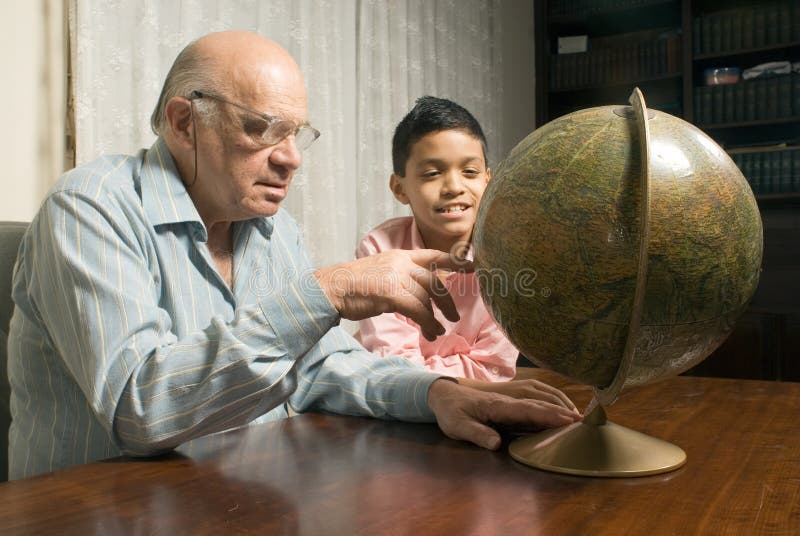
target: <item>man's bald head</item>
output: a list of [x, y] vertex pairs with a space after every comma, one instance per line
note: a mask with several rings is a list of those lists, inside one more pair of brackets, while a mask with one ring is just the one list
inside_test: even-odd
[[295, 61], [287, 51], [276, 43], [256, 33], [243, 31], [226, 31], [206, 35], [187, 45], [178, 55], [167, 76], [159, 99], [151, 117], [151, 127], [156, 134], [162, 134], [166, 125], [165, 108], [170, 99], [179, 96], [185, 97], [195, 90], [207, 93], [225, 93], [236, 99], [242, 91], [280, 90], [285, 88], [266, 87], [262, 88], [258, 86], [290, 83], [295, 92], [301, 88], [303, 102], [305, 97], [302, 75]]

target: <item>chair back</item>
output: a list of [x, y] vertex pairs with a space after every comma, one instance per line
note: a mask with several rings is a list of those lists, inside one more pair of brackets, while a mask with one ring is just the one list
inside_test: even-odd
[[11, 298], [12, 276], [20, 242], [28, 224], [21, 222], [0, 222], [0, 482], [7, 480], [8, 470], [8, 436], [11, 419], [9, 406], [10, 398], [10, 389], [7, 370], [7, 350], [9, 326], [10, 320], [13, 310], [13, 303]]

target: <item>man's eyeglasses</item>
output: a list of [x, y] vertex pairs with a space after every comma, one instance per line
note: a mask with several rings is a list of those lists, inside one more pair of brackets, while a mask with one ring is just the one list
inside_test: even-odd
[[189, 99], [193, 100], [206, 98], [216, 100], [246, 111], [257, 116], [261, 120], [256, 123], [245, 122], [244, 131], [254, 142], [265, 147], [277, 144], [290, 135], [294, 135], [297, 148], [302, 151], [307, 148], [320, 136], [320, 132], [306, 123], [299, 125], [293, 121], [263, 113], [238, 103], [233, 102], [219, 95], [195, 90], [191, 92]]

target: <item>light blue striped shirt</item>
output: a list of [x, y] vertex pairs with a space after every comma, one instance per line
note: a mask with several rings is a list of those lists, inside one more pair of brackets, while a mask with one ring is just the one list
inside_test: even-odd
[[338, 325], [339, 316], [316, 281], [295, 222], [283, 209], [272, 217], [235, 223], [232, 290], [218, 274], [206, 244], [207, 232], [183, 184], [165, 144], [161, 139], [135, 156], [107, 156], [65, 174], [49, 194], [23, 240], [13, 285], [14, 312], [9, 337], [9, 379], [12, 386], [9, 478], [18, 478], [121, 454], [150, 455], [171, 449], [190, 439], [238, 426], [287, 416], [285, 401], [296, 411], [314, 410], [421, 421], [434, 421], [426, 402], [429, 385], [436, 377], [402, 357], [382, 359], [367, 352]]

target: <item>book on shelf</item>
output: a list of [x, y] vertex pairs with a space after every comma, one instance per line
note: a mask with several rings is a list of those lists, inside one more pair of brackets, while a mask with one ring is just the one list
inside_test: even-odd
[[741, 28], [742, 49], [748, 49], [754, 47], [755, 34], [754, 29], [754, 9], [743, 9], [741, 12], [742, 23]]
[[780, 43], [788, 43], [792, 41], [792, 6], [790, 6], [789, 2], [785, 2], [779, 5], [778, 22], [779, 26], [778, 31], [779, 36], [778, 39]]
[[704, 55], [712, 52], [712, 22], [714, 18], [712, 15], [703, 15], [701, 18], [701, 26], [702, 30], [701, 51]]
[[780, 42], [779, 27], [779, 6], [776, 4], [771, 4], [764, 7], [765, 17], [765, 45], [774, 45]]
[[765, 193], [777, 193], [777, 190], [773, 174], [773, 156], [778, 153], [773, 152], [771, 153], [759, 153], [761, 161], [761, 168], [762, 188]]
[[791, 19], [792, 17], [791, 28], [792, 34], [791, 41], [800, 41], [800, 3], [796, 2], [792, 2], [792, 10]]
[[588, 39], [588, 51], [565, 54], [550, 54], [552, 68], [550, 88], [556, 90], [629, 82], [679, 73], [681, 69], [681, 35], [673, 28], [661, 28], [657, 29]]
[[792, 155], [798, 151], [790, 151], [788, 150], [779, 152], [780, 186], [780, 191], [784, 193], [789, 193], [794, 191], [791, 165]]
[[724, 101], [723, 86], [710, 86], [712, 93], [711, 118], [711, 122], [715, 124], [722, 123], [725, 121], [724, 116]]
[[788, 117], [792, 115], [792, 95], [791, 76], [785, 75], [777, 78], [777, 116], [783, 118]]
[[702, 103], [703, 109], [702, 114], [704, 123], [711, 123], [713, 119], [712, 108], [712, 87], [703, 87], [703, 98]]
[[[790, 76], [791, 80], [791, 100], [792, 114], [795, 116], [800, 116], [800, 74], [796, 73], [792, 73]], [[797, 9], [800, 11], [800, 8]]]
[[743, 15], [742, 17], [743, 10], [738, 9], [730, 12], [731, 26], [730, 30], [731, 36], [731, 50], [739, 50], [743, 48], [742, 34]]
[[744, 121], [782, 119], [800, 116], [800, 73], [766, 78], [758, 78], [732, 84], [695, 87], [694, 111], [695, 122], [699, 124], [718, 123], [730, 123]]
[[755, 87], [755, 97], [756, 101], [755, 105], [756, 113], [756, 119], [763, 119], [767, 117], [767, 104], [766, 100], [767, 96], [767, 90], [766, 79], [757, 79], [752, 82]]
[[720, 50], [725, 52], [733, 50], [732, 43], [732, 14], [729, 12], [724, 12], [718, 16], [720, 19], [721, 45]]
[[768, 193], [765, 188], [762, 178], [762, 172], [761, 153], [752, 153], [750, 156], [752, 160], [752, 175], [753, 173], [752, 182], [754, 192], [758, 194]]
[[791, 151], [792, 155], [791, 162], [792, 170], [792, 176], [793, 192], [800, 192], [800, 150]]
[[722, 17], [718, 14], [711, 17], [711, 48], [710, 52], [715, 53], [723, 51], [722, 44]]
[[764, 10], [760, 8], [754, 9], [753, 18], [753, 47], [763, 47], [766, 43], [766, 14]]
[[775, 194], [800, 193], [800, 147], [795, 146], [789, 147], [784, 146], [775, 146], [774, 150], [764, 151], [758, 150], [763, 148], [752, 147], [753, 151], [743, 152], [734, 152], [731, 157], [749, 183], [754, 194]]
[[766, 114], [765, 119], [773, 119], [778, 118], [778, 91], [780, 78], [776, 77], [766, 79], [766, 91], [767, 99]]
[[757, 81], [751, 81], [742, 83], [745, 89], [745, 120], [754, 120], [757, 118], [756, 93]]
[[735, 90], [735, 84], [728, 84], [721, 86], [723, 109], [722, 118], [724, 122], [731, 122], [735, 121], [735, 111], [736, 107], [734, 98]]
[[738, 83], [733, 86], [734, 88], [734, 121], [740, 122], [746, 120], [745, 111], [745, 84], [741, 83]]
[[786, 43], [800, 39], [800, 4], [792, 6], [792, 0], [783, 0], [785, 2], [751, 6], [707, 13], [692, 18], [693, 44], [694, 55], [721, 53]]
[[692, 51], [694, 56], [700, 55], [702, 52], [702, 21], [701, 17], [695, 16], [692, 21], [692, 33], [691, 37], [692, 43]]

